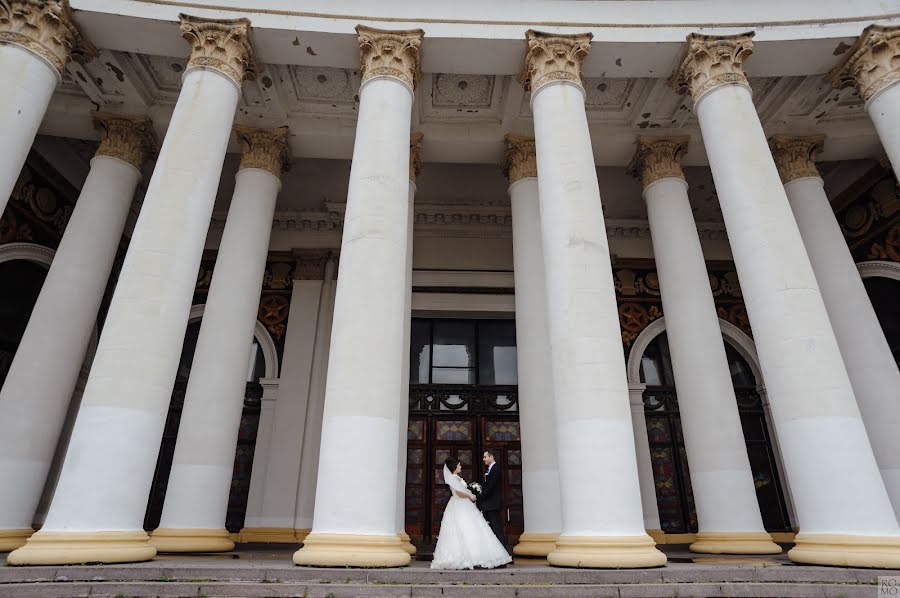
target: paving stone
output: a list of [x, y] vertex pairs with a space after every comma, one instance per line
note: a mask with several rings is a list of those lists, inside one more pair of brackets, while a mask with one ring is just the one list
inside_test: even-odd
[[308, 568], [296, 566], [292, 568], [265, 569], [265, 581], [278, 581], [293, 582], [302, 581], [312, 583], [332, 582], [343, 583], [366, 583], [371, 571], [356, 569], [342, 569]]
[[57, 568], [53, 567], [4, 567], [0, 569], [0, 583], [7, 582], [24, 582], [53, 581], [56, 575]]
[[607, 584], [630, 583], [644, 583], [663, 582], [664, 569], [641, 569], [607, 570], [569, 569], [564, 569], [562, 579], [556, 583], [575, 584]]

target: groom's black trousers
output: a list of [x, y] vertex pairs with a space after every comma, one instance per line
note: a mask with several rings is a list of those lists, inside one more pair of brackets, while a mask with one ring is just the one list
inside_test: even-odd
[[501, 519], [501, 510], [483, 510], [483, 515], [489, 524], [491, 529], [502, 545], [505, 545], [505, 541], [503, 537]]

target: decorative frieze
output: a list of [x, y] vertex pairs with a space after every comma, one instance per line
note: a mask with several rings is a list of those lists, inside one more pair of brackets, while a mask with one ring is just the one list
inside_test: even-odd
[[900, 26], [888, 27], [877, 25], [870, 25], [864, 29], [850, 50], [845, 60], [829, 74], [832, 83], [835, 88], [854, 86], [862, 98], [867, 102], [880, 92], [900, 79]]
[[195, 68], [205, 68], [217, 71], [234, 81], [239, 87], [244, 79], [255, 80], [258, 70], [255, 53], [249, 38], [250, 32], [250, 22], [247, 18], [235, 19], [209, 19], [181, 14], [181, 35], [192, 47], [186, 71]]
[[422, 169], [421, 150], [421, 144], [425, 135], [420, 132], [415, 132], [411, 134], [410, 142], [409, 174], [411, 182], [415, 183]]
[[48, 62], [61, 76], [65, 69], [65, 65], [74, 55], [93, 56], [96, 52], [89, 42], [82, 37], [74, 21], [68, 0], [0, 0], [0, 43], [15, 45], [34, 53]]
[[752, 39], [754, 32], [728, 36], [714, 36], [695, 34], [688, 35], [679, 65], [671, 77], [669, 83], [678, 93], [690, 93], [695, 104], [708, 92], [720, 86], [734, 84], [745, 86], [749, 89], [749, 84], [742, 67], [743, 63], [752, 53], [753, 45]]
[[824, 135], [797, 137], [785, 135], [775, 135], [770, 138], [769, 143], [776, 166], [781, 179], [784, 184], [796, 179], [807, 177], [817, 177], [821, 176], [815, 164], [815, 157], [822, 151], [825, 139]]
[[280, 178], [282, 173], [290, 169], [290, 149], [288, 143], [289, 127], [282, 127], [271, 129], [259, 129], [242, 126], [234, 126], [235, 136], [241, 147], [242, 155], [239, 169], [256, 168], [264, 170]]
[[506, 147], [505, 161], [503, 165], [504, 172], [511, 184], [524, 178], [537, 177], [536, 154], [536, 148], [534, 139], [511, 135], [506, 135], [504, 139]]
[[101, 136], [100, 144], [95, 155], [102, 155], [117, 158], [130, 164], [139, 170], [143, 167], [144, 161], [158, 150], [153, 134], [150, 120], [144, 116], [133, 117], [114, 115], [106, 113], [96, 112], [93, 116], [94, 124]]
[[665, 178], [685, 178], [682, 167], [682, 160], [688, 149], [689, 137], [657, 138], [640, 136], [637, 141], [637, 150], [628, 168], [628, 172], [640, 181], [643, 189], [655, 181]]
[[590, 50], [590, 42], [593, 36], [589, 33], [572, 35], [554, 34], [528, 30], [526, 34], [527, 49], [524, 68], [518, 79], [525, 89], [533, 94], [543, 85], [557, 81], [567, 81], [582, 86], [581, 64]]
[[356, 27], [360, 49], [360, 75], [363, 83], [373, 77], [383, 76], [397, 78], [414, 91], [418, 83], [420, 62], [420, 46], [424, 33], [421, 29], [394, 31], [375, 29], [360, 25]]

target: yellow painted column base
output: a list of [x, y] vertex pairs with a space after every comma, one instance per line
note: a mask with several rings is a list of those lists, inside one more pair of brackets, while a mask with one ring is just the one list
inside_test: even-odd
[[765, 532], [701, 532], [696, 533], [696, 538], [689, 548], [691, 552], [710, 554], [778, 554], [782, 552], [781, 547], [775, 544], [770, 534]]
[[526, 532], [521, 535], [518, 543], [513, 549], [513, 553], [518, 556], [545, 557], [556, 547], [556, 541], [559, 537], [559, 533], [530, 533]]
[[8, 529], [0, 530], [0, 553], [12, 551], [24, 545], [34, 532], [30, 527], [23, 529]]
[[398, 534], [398, 535], [405, 551], [411, 555], [416, 555], [417, 549], [411, 542], [411, 538], [406, 532], [402, 532]]
[[307, 528], [301, 528], [303, 529], [297, 528], [299, 529], [294, 529], [294, 535], [297, 543], [302, 544], [304, 543], [307, 536], [311, 533], [311, 529]]
[[226, 529], [193, 529], [171, 528], [158, 528], [151, 533], [150, 544], [154, 546], [158, 552], [163, 553], [221, 552], [233, 551], [235, 545]]
[[54, 532], [39, 531], [30, 537], [25, 545], [9, 554], [7, 561], [9, 565], [53, 565], [99, 563], [116, 563], [135, 562], [152, 560], [156, 554], [156, 550], [149, 542], [149, 536], [143, 531]]
[[660, 529], [645, 529], [646, 533], [654, 540], [656, 544], [666, 544], [666, 534]]
[[399, 536], [366, 535], [322, 533], [313, 532], [305, 539], [304, 546], [293, 554], [293, 562], [298, 565], [333, 567], [399, 567], [408, 565], [411, 561], [410, 554], [404, 549]]
[[655, 547], [655, 543], [651, 537], [645, 534], [637, 536], [561, 536], [557, 539], [555, 549], [548, 554], [547, 559], [551, 565], [566, 567], [591, 568], [638, 568], [664, 566], [667, 561], [666, 556]]
[[244, 527], [239, 534], [241, 543], [282, 543], [297, 544], [298, 540], [296, 532], [302, 530], [296, 530], [292, 528], [267, 527], [248, 528]]
[[788, 551], [788, 557], [795, 562], [809, 564], [873, 568], [900, 569], [900, 536], [875, 536], [824, 534], [810, 534], [798, 533], [795, 538], [796, 546]]

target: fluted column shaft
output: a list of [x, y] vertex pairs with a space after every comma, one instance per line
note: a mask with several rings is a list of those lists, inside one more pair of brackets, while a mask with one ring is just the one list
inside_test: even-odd
[[[154, 170], [108, 313], [54, 498], [43, 528], [8, 558], [13, 564], [53, 564], [150, 560], [155, 554], [142, 525], [177, 367], [198, 271], [244, 71], [233, 77], [234, 66], [213, 67], [203, 54], [205, 46], [196, 45]], [[246, 43], [249, 21], [191, 21], [183, 17], [182, 30], [188, 37], [238, 45], [245, 62], [252, 52]]]
[[546, 277], [548, 328], [550, 341], [562, 514], [562, 532], [547, 560], [553, 565], [585, 567], [637, 567], [662, 565], [667, 560], [644, 530], [628, 390], [609, 251], [580, 79], [580, 62], [588, 52], [590, 36], [558, 36], [527, 32], [526, 85], [531, 89], [536, 147], [542, 242]]
[[687, 138], [665, 139], [641, 137], [634, 163], [635, 174], [640, 178], [647, 209], [678, 399], [678, 403], [699, 529], [696, 541], [690, 547], [693, 552], [777, 554], [781, 552], [763, 526], [734, 391], [700, 241], [694, 221], [680, 162], [687, 149]]
[[[749, 36], [713, 37], [690, 35], [684, 61], [672, 81], [691, 90], [753, 332], [801, 528], [789, 557], [798, 562], [868, 566], [900, 566], [900, 530], [882, 481], [819, 288], [753, 104], [751, 93], [740, 65], [752, 49]], [[722, 58], [726, 51], [733, 57]]]
[[339, 268], [324, 406], [313, 529], [293, 559], [298, 565], [403, 566], [411, 560], [397, 536], [396, 514], [399, 436], [406, 400], [402, 395], [403, 338], [406, 302], [409, 201], [409, 140], [413, 91], [418, 71], [418, 50], [422, 31], [388, 32], [358, 27], [362, 55], [362, 85]]
[[11, 550], [23, 544], [31, 532], [31, 523], [43, 489], [88, 346], [140, 173], [148, 143], [148, 124], [145, 120], [97, 115], [102, 140], [65, 231], [0, 394], [0, 478], [10, 481], [0, 486], [0, 549]]
[[853, 389], [874, 454], [895, 513], [900, 513], [900, 420], [900, 373], [840, 227], [824, 190], [824, 184], [812, 159], [824, 140], [820, 138], [790, 138], [776, 135], [770, 142], [791, 208], [813, 268]]
[[506, 164], [513, 219], [513, 249], [516, 302], [516, 326], [519, 418], [521, 431], [523, 505], [524, 509], [524, 532], [514, 550], [515, 555], [546, 557], [554, 547], [562, 526], [557, 458], [553, 384], [550, 360], [546, 286], [541, 238], [540, 210], [535, 145], [533, 140], [507, 136], [507, 159]]
[[243, 153], [206, 303], [187, 388], [159, 528], [151, 535], [151, 543], [161, 552], [195, 552], [228, 551], [234, 547], [225, 526], [238, 435], [245, 397], [248, 347], [252, 344], [276, 201], [281, 185], [280, 177], [285, 156], [288, 129], [256, 130], [239, 127], [236, 131]]

